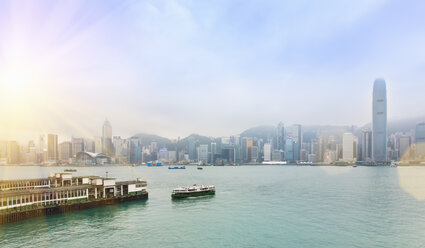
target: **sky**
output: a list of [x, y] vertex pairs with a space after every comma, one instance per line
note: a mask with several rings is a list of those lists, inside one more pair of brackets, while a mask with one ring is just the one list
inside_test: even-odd
[[304, 125], [363, 125], [371, 121], [372, 82], [377, 78], [384, 78], [387, 84], [388, 100], [388, 118], [393, 120], [423, 116], [425, 112], [425, 1], [385, 1], [381, 0], [331, 1], [220, 1], [142, 1], [76, 1], [0, 1], [0, 139], [19, 139], [38, 136], [43, 133], [55, 133], [64, 138], [100, 136], [103, 122], [106, 117], [111, 122], [114, 134], [126, 137], [143, 132], [172, 138], [183, 137], [195, 133], [211, 136], [225, 136], [237, 134], [252, 126], [300, 123]]

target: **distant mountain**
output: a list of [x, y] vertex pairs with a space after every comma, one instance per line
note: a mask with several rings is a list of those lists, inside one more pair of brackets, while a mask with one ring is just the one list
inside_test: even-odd
[[248, 129], [244, 131], [240, 134], [240, 137], [253, 137], [262, 138], [263, 140], [267, 140], [275, 137], [276, 135], [277, 129], [276, 131], [276, 126], [262, 125], [264, 126], [259, 126]]
[[135, 137], [140, 138], [141, 140], [142, 145], [145, 146], [150, 145], [152, 141], [156, 141], [158, 145], [159, 148], [165, 147], [172, 142], [167, 138], [156, 135], [143, 133], [139, 133], [132, 136]]
[[208, 145], [212, 142], [213, 138], [196, 134], [192, 134], [182, 139], [178, 142], [177, 147], [179, 150], [183, 150], [187, 148], [189, 140], [189, 139], [193, 139], [193, 140], [197, 145], [202, 144], [208, 144]]
[[[425, 122], [425, 116], [421, 117], [418, 117], [405, 119], [397, 120], [392, 120], [388, 121], [388, 125], [387, 130], [388, 134], [394, 133], [397, 132], [408, 132], [412, 130], [415, 130], [417, 124], [421, 122]], [[369, 123], [361, 127], [361, 129], [371, 129], [372, 127], [372, 123]]]

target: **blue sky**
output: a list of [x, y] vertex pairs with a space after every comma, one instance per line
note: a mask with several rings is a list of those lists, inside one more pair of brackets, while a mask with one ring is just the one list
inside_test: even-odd
[[425, 45], [425, 1], [371, 1], [0, 1], [0, 76], [0, 115], [9, 117], [0, 119], [0, 138], [12, 138], [17, 136], [52, 132], [67, 136], [87, 136], [100, 135], [100, 128], [105, 116], [112, 122], [114, 135], [128, 136], [138, 132], [153, 133], [173, 138], [194, 133], [216, 136], [236, 134], [254, 125], [285, 123], [351, 125], [362, 125], [370, 122], [372, 85], [375, 78], [382, 77], [387, 81], [389, 120], [423, 116], [425, 112]]

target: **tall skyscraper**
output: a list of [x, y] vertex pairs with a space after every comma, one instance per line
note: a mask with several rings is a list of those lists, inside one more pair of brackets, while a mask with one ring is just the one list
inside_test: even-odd
[[70, 141], [66, 142], [62, 142], [59, 146], [60, 153], [59, 154], [59, 159], [63, 161], [69, 161], [70, 157], [71, 159], [73, 154], [72, 151], [72, 142], [68, 142]]
[[276, 145], [276, 149], [281, 150], [285, 150], [285, 133], [284, 124], [282, 122], [279, 122], [278, 126], [277, 124], [277, 132], [276, 141], [277, 139]]
[[370, 161], [372, 158], [372, 131], [368, 130], [362, 130], [362, 152], [362, 160], [365, 161]]
[[416, 157], [419, 158], [425, 158], [425, 122], [421, 123], [419, 123], [416, 125], [415, 134], [415, 139], [416, 153]]
[[113, 151], [112, 146], [112, 127], [110, 123], [107, 119], [105, 119], [102, 130], [102, 152], [108, 155], [112, 155]]
[[188, 151], [189, 159], [191, 160], [195, 160], [196, 148], [195, 144], [195, 140], [191, 135], [188, 139], [188, 149], [187, 147]]
[[266, 143], [265, 145], [264, 143], [264, 161], [271, 161], [272, 151], [272, 145], [270, 143]]
[[355, 138], [353, 134], [351, 133], [344, 133], [343, 136], [343, 158], [342, 156], [343, 161], [348, 162], [353, 162], [355, 159], [355, 147], [356, 143], [355, 142]]
[[19, 145], [17, 141], [8, 141], [7, 146], [7, 163], [10, 164], [18, 164], [20, 159], [19, 154], [20, 154], [19, 149]]
[[[290, 161], [298, 161], [300, 160], [300, 156], [302, 140], [302, 129], [300, 124], [296, 124], [291, 126], [286, 129], [285, 151], [285, 160]], [[292, 144], [286, 144], [288, 142], [292, 142]], [[286, 153], [289, 152], [288, 154]]]
[[208, 145], [206, 144], [203, 144], [199, 145], [198, 161], [201, 162], [209, 163], [208, 162]]
[[372, 110], [373, 114], [372, 121], [372, 147], [373, 161], [378, 162], [386, 162], [387, 160], [387, 123], [387, 107], [386, 86], [386, 82], [382, 79], [376, 79], [374, 83], [373, 92], [373, 103]]
[[58, 159], [58, 136], [54, 134], [48, 134], [48, 160], [53, 161], [59, 160]]

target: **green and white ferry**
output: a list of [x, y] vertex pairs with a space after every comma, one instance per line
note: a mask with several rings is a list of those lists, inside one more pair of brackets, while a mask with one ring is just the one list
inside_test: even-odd
[[215, 193], [215, 186], [213, 185], [208, 186], [202, 185], [196, 185], [195, 183], [195, 185], [187, 187], [181, 187], [173, 189], [171, 196], [174, 199], [178, 199], [192, 197], [196, 197], [210, 195], [214, 195]]

